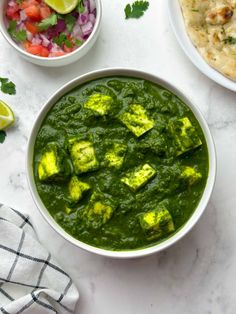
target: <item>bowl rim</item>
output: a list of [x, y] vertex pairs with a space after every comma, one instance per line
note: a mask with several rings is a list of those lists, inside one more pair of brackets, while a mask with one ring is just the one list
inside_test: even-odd
[[[206, 208], [212, 193], [214, 187], [216, 175], [216, 154], [214, 142], [206, 121], [198, 108], [181, 90], [162, 78], [150, 73], [129, 68], [104, 68], [104, 69], [93, 71], [77, 77], [65, 84], [60, 88], [48, 99], [39, 112], [35, 120], [28, 140], [26, 162], [26, 171], [29, 187], [34, 201], [40, 213], [50, 226], [63, 238], [74, 245], [89, 252], [108, 257], [121, 259], [141, 257], [156, 253], [168, 248], [186, 235], [190, 231], [200, 218]], [[127, 76], [145, 79], [160, 85], [174, 93], [184, 101], [193, 113], [201, 127], [205, 137], [208, 149], [209, 159], [209, 172], [207, 182], [203, 194], [199, 203], [189, 220], [173, 235], [158, 244], [148, 247], [134, 250], [122, 251], [113, 251], [99, 248], [92, 246], [74, 238], [63, 229], [51, 216], [41, 200], [37, 191], [33, 174], [33, 155], [35, 140], [41, 125], [41, 124], [48, 112], [59, 98], [77, 86], [95, 79], [110, 76]]]
[[[17, 44], [11, 37], [7, 30], [4, 20], [5, 19], [4, 14], [4, 9], [0, 14], [0, 31], [5, 39], [6, 39], [8, 43], [20, 53], [24, 55], [25, 57], [30, 58], [37, 61], [54, 62], [56, 62], [60, 60], [65, 60], [70, 58], [77, 54], [78, 54], [87, 47], [96, 35], [100, 29], [102, 17], [102, 4], [101, 0], [95, 0], [96, 4], [96, 12], [97, 16], [96, 17], [96, 21], [92, 32], [85, 42], [79, 47], [75, 50], [74, 51], [62, 56], [54, 57], [43, 57], [31, 54], [26, 51]], [[6, 0], [2, 2], [2, 6], [4, 6], [4, 4], [9, 0]]]
[[221, 86], [230, 90], [236, 92], [236, 81], [229, 78], [214, 68], [203, 58], [198, 50], [194, 45], [188, 34], [185, 24], [179, 0], [168, 0], [166, 3], [170, 23], [174, 34], [181, 48], [185, 54], [198, 70], [202, 73], [207, 77]]

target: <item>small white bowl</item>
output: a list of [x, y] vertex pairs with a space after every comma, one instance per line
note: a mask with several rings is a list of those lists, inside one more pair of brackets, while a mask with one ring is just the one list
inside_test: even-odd
[[186, 27], [185, 25], [183, 16], [180, 5], [179, 0], [168, 0], [167, 4], [169, 13], [170, 22], [172, 26], [173, 31], [180, 45], [187, 56], [198, 69], [204, 74], [214, 81], [228, 89], [236, 92], [236, 82], [228, 78], [216, 70], [207, 63], [200, 54], [196, 48], [193, 44], [187, 33]]
[[22, 48], [12, 39], [7, 30], [7, 20], [5, 15], [7, 4], [7, 0], [0, 0], [0, 30], [3, 35], [10, 45], [26, 60], [30, 62], [40, 66], [51, 67], [58, 67], [67, 65], [76, 61], [83, 57], [92, 47], [96, 41], [98, 37], [101, 25], [102, 13], [102, 7], [101, 0], [95, 0], [96, 4], [97, 15], [95, 24], [92, 32], [88, 39], [87, 39], [83, 45], [74, 51], [66, 55], [58, 57], [49, 57], [49, 58], [33, 55], [27, 52]]
[[[105, 69], [92, 72], [81, 76], [69, 82], [52, 95], [43, 107], [39, 113], [34, 124], [29, 138], [27, 152], [26, 169], [29, 186], [34, 200], [40, 212], [51, 227], [61, 235], [65, 239], [76, 246], [85, 250], [91, 252], [104, 256], [115, 258], [136, 258], [152, 254], [163, 250], [174, 244], [190, 231], [200, 218], [206, 207], [210, 198], [214, 185], [216, 173], [216, 155], [213, 140], [210, 131], [206, 122], [198, 108], [193, 103], [190, 99], [186, 97], [184, 93], [166, 81], [154, 75], [139, 71], [130, 69], [116, 69]], [[209, 157], [209, 173], [205, 189], [199, 204], [190, 218], [182, 228], [174, 235], [160, 243], [147, 248], [127, 251], [114, 251], [97, 248], [82, 242], [74, 238], [64, 230], [57, 223], [49, 213], [38, 194], [34, 179], [33, 170], [33, 161], [35, 141], [43, 121], [49, 111], [58, 100], [65, 94], [76, 87], [89, 81], [109, 76], [124, 76], [135, 77], [147, 80], [160, 85], [166, 88], [175, 94], [187, 104], [194, 114], [198, 121], [204, 133], [208, 149]]]

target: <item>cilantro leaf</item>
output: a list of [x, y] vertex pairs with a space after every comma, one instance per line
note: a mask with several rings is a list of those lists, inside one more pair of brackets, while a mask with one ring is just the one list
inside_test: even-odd
[[72, 48], [73, 46], [72, 42], [68, 39], [66, 34], [65, 33], [61, 33], [59, 36], [54, 38], [53, 41], [55, 43], [59, 46], [62, 47], [64, 45], [69, 48]]
[[230, 44], [231, 45], [236, 44], [236, 38], [231, 36], [229, 36], [222, 41], [226, 44]]
[[13, 20], [9, 22], [9, 24], [8, 31], [12, 38], [18, 41], [26, 41], [27, 37], [26, 31], [22, 29], [21, 30], [17, 30], [17, 22]]
[[74, 26], [76, 22], [76, 18], [72, 15], [70, 14], [65, 16], [65, 21], [67, 29], [67, 30], [70, 34], [73, 30]]
[[75, 43], [77, 46], [81, 46], [83, 42], [81, 40], [77, 39], [75, 39]]
[[51, 14], [48, 18], [43, 19], [38, 25], [39, 30], [42, 31], [47, 30], [48, 28], [57, 24], [57, 15], [55, 13]]
[[8, 78], [2, 78], [0, 77], [1, 88], [0, 88], [3, 93], [11, 95], [15, 95], [16, 93], [15, 84], [7, 79]]
[[1, 144], [4, 143], [6, 136], [6, 132], [2, 130], [0, 130], [0, 142]]
[[58, 37], [53, 38], [53, 42], [57, 44], [58, 46], [62, 46], [67, 38], [66, 34], [62, 32]]
[[15, 39], [19, 41], [26, 41], [27, 37], [26, 31], [24, 30], [19, 30], [19, 31], [15, 33]]
[[65, 42], [64, 42], [66, 47], [71, 48], [73, 47], [73, 45], [71, 41], [67, 39], [66, 38]]
[[85, 12], [85, 7], [83, 3], [83, 0], [79, 0], [79, 3], [77, 7], [78, 12], [81, 14]]
[[149, 5], [149, 3], [150, 2], [141, 0], [142, 1], [136, 1], [132, 4], [127, 4], [124, 11], [125, 11], [125, 15], [126, 19], [133, 18], [139, 18], [144, 15], [144, 12], [148, 9]]

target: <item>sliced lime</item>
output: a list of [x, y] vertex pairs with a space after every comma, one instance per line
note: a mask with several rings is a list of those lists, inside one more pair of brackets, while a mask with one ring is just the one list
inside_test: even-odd
[[15, 120], [13, 111], [11, 109], [7, 104], [0, 100], [0, 130], [1, 130], [5, 129], [13, 124]]
[[78, 0], [45, 0], [45, 3], [54, 10], [58, 13], [61, 14], [67, 14], [74, 10], [78, 4]]

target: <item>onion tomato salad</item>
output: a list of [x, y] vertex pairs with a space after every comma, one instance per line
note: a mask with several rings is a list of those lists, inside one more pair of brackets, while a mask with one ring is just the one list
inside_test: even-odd
[[10, 0], [7, 4], [6, 15], [8, 22], [8, 31], [14, 41], [15, 41], [28, 53], [42, 57], [57, 57], [65, 55], [72, 52], [81, 46], [88, 38], [92, 33], [96, 20], [96, 7], [95, 0], [78, 0], [78, 5], [73, 11], [67, 14], [59, 14], [51, 8], [42, 0]]

